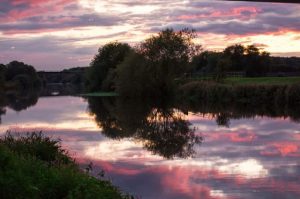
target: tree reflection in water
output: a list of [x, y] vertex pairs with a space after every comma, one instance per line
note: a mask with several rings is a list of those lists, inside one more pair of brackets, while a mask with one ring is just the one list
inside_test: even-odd
[[115, 139], [129, 138], [130, 137], [142, 142], [144, 147], [148, 150], [154, 153], [169, 159], [177, 157], [184, 158], [190, 157], [195, 153], [194, 146], [200, 144], [203, 138], [195, 134], [195, 129], [191, 127], [191, 123], [184, 119], [184, 115], [182, 112], [168, 104], [160, 102], [150, 102], [139, 100], [127, 100], [120, 98], [89, 98], [88, 100], [90, 113], [94, 116], [98, 126], [103, 129], [103, 133], [108, 137]]
[[1, 115], [5, 115], [6, 111], [6, 107], [8, 107], [15, 111], [19, 112], [25, 110], [29, 107], [34, 106], [38, 101], [40, 90], [38, 89], [32, 89], [34, 90], [29, 90], [17, 91], [6, 93], [0, 93], [0, 125], [1, 123]]
[[185, 110], [197, 114], [205, 115], [209, 115], [216, 120], [217, 125], [226, 127], [230, 127], [230, 121], [238, 119], [259, 117], [282, 118], [288, 118], [294, 122], [300, 122], [300, 106], [291, 105], [287, 104], [283, 104], [280, 106], [270, 103], [258, 103], [254, 101], [247, 103], [236, 102], [226, 103], [206, 101], [201, 101], [183, 100], [177, 103], [178, 107], [182, 110]]

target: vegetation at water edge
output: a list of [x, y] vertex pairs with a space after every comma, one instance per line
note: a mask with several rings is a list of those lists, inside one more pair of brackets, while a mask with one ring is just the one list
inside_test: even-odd
[[73, 159], [69, 157], [68, 152], [61, 148], [58, 141], [46, 137], [40, 133], [29, 133], [25, 136], [8, 134], [0, 139], [0, 198], [11, 199], [21, 198], [36, 199], [40, 198], [57, 199], [62, 198], [73, 199], [77, 198], [92, 199], [107, 199], [130, 198], [122, 193], [108, 181], [90, 176], [80, 169]]

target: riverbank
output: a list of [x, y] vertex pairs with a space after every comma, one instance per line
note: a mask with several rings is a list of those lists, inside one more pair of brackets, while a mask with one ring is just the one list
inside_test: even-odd
[[245, 77], [233, 77], [229, 78], [226, 78], [223, 83], [229, 85], [239, 86], [240, 85], [285, 85], [300, 84], [300, 77], [253, 77], [249, 78]]
[[115, 187], [108, 181], [89, 176], [86, 172], [82, 171], [72, 158], [68, 156], [68, 153], [60, 147], [59, 142], [43, 136], [41, 133], [31, 133], [24, 136], [13, 136], [8, 134], [0, 139], [0, 198], [12, 199], [15, 198], [54, 198], [52, 199], [66, 198], [70, 199], [77, 198], [108, 198], [106, 199], [130, 198], [121, 193], [119, 189]]
[[225, 103], [242, 103], [254, 106], [258, 104], [274, 104], [278, 106], [294, 106], [300, 104], [300, 84], [284, 84], [280, 85], [272, 84], [231, 84], [210, 82], [198, 81], [193, 81], [179, 86], [177, 97], [182, 100], [189, 100], [194, 102]]
[[80, 96], [85, 97], [114, 97], [119, 96], [119, 94], [115, 92], [102, 92], [98, 91], [100, 92], [96, 92], [90, 93], [80, 94]]

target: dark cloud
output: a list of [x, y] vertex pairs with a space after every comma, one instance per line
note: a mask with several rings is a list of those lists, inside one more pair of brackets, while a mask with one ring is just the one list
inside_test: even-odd
[[8, 32], [8, 33], [22, 31], [29, 31], [37, 30], [41, 31], [46, 30], [55, 30], [74, 28], [78, 27], [97, 26], [109, 26], [118, 25], [123, 20], [116, 16], [108, 16], [104, 15], [102, 16], [95, 14], [85, 14], [80, 16], [52, 16], [43, 18], [39, 17], [31, 17], [27, 19], [21, 23], [17, 24], [0, 24], [0, 30], [5, 33]]

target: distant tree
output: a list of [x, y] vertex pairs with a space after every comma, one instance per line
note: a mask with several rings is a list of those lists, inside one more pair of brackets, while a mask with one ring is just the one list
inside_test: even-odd
[[212, 53], [209, 51], [204, 51], [199, 54], [194, 56], [192, 59], [191, 66], [192, 64], [193, 71], [200, 71], [205, 69], [206, 66], [207, 68], [209, 56]]
[[245, 52], [246, 53], [245, 58], [245, 67], [246, 76], [251, 76], [249, 77], [256, 76], [264, 76], [266, 73], [269, 67], [269, 59], [270, 55], [268, 52], [262, 51], [262, 52], [254, 45], [250, 45], [246, 47]]
[[222, 56], [224, 57], [222, 57], [217, 60], [216, 67], [214, 71], [214, 79], [218, 82], [220, 82], [226, 78], [226, 72], [230, 67], [232, 63], [231, 60], [226, 57]]
[[1, 64], [0, 65], [0, 89], [1, 91], [4, 87], [4, 83], [5, 81], [4, 82], [5, 76], [4, 77], [5, 74], [5, 69], [6, 69], [5, 65]]
[[219, 62], [222, 58], [222, 53], [218, 52], [214, 52], [212, 51], [210, 52], [209, 52], [207, 60], [206, 72], [211, 73], [217, 73], [215, 72], [219, 69], [217, 67], [219, 66]]
[[[122, 63], [128, 53], [132, 51], [131, 47], [128, 44], [116, 42], [112, 42], [107, 44], [100, 48], [99, 47], [98, 53], [90, 64], [90, 66], [87, 71], [86, 76], [86, 87], [88, 91], [110, 90], [113, 88], [103, 88], [103, 83], [107, 78], [109, 73], [110, 82], [113, 83], [113, 78], [111, 76], [118, 64]], [[106, 85], [111, 85], [106, 81]]]
[[238, 44], [227, 47], [223, 52], [223, 55], [227, 60], [231, 62], [231, 66], [227, 69], [230, 71], [243, 71], [245, 66], [244, 67], [245, 62], [245, 58], [244, 60], [245, 54], [245, 50], [246, 50], [244, 46], [239, 44]]
[[22, 63], [24, 62], [13, 61], [6, 65], [5, 74], [5, 81], [8, 82], [12, 82], [17, 83], [20, 88], [25, 89], [36, 88], [40, 86], [41, 84], [40, 80], [33, 66]]

